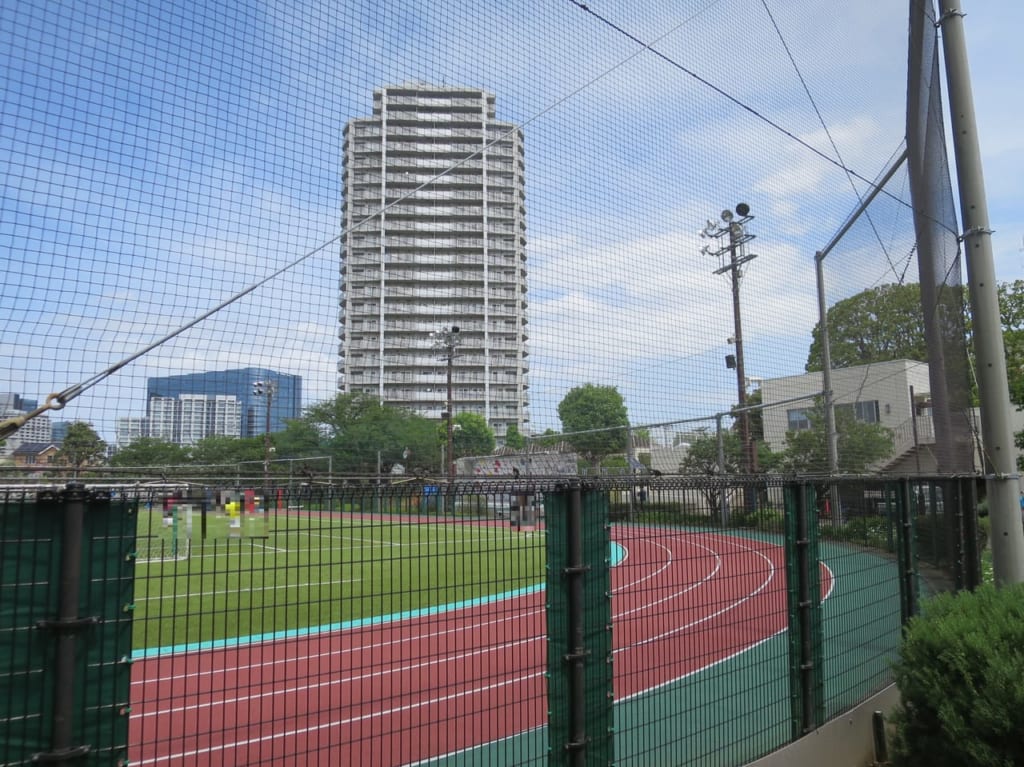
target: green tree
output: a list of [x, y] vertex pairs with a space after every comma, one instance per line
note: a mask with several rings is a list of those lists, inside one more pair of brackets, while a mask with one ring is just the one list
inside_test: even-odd
[[547, 428], [540, 436], [534, 439], [534, 442], [542, 447], [555, 447], [564, 441], [562, 435], [551, 428]]
[[106, 444], [90, 424], [80, 421], [76, 421], [69, 424], [66, 436], [58, 451], [55, 455], [55, 462], [72, 468], [76, 477], [82, 469], [88, 466], [102, 464], [105, 455]]
[[604, 456], [626, 451], [627, 440], [628, 414], [623, 398], [616, 387], [588, 384], [569, 391], [558, 406], [558, 413], [563, 426], [564, 437], [583, 458], [596, 468]]
[[[884, 285], [869, 289], [834, 304], [827, 312], [832, 367], [837, 369], [876, 362], [904, 359], [927, 361], [928, 355], [925, 340], [920, 286], [916, 283]], [[821, 371], [821, 327], [819, 322], [812, 332], [812, 340], [805, 369], [809, 372]]]
[[417, 471], [428, 472], [436, 470], [440, 462], [440, 443], [437, 432], [437, 422], [423, 417], [404, 409], [382, 405], [376, 400], [361, 394], [340, 394], [334, 398], [317, 404], [308, 409], [302, 420], [323, 435], [322, 444], [334, 459], [334, 472], [369, 475], [377, 473], [378, 459], [385, 472], [393, 463], [400, 463]]
[[122, 448], [110, 459], [109, 464], [115, 467], [180, 467], [189, 463], [191, 458], [190, 451], [186, 447], [157, 438], [151, 437], [142, 437], [136, 439], [127, 446]]
[[277, 457], [282, 458], [303, 458], [326, 454], [324, 443], [325, 437], [315, 425], [303, 419], [287, 420], [285, 429], [272, 435]]
[[[862, 474], [873, 464], [891, 455], [893, 444], [891, 431], [879, 424], [859, 422], [850, 409], [838, 406], [835, 411], [838, 469], [839, 473]], [[807, 414], [811, 428], [787, 432], [786, 443], [781, 462], [782, 468], [799, 473], [824, 474], [829, 472], [824, 406], [819, 400]]]
[[[496, 446], [495, 434], [484, 417], [475, 413], [464, 412], [456, 414], [453, 419], [453, 447], [456, 458], [471, 456], [484, 456], [493, 454]], [[439, 427], [439, 439], [443, 441], [447, 440], [447, 424], [443, 421]]]
[[525, 446], [525, 440], [523, 436], [520, 432], [516, 424], [511, 424], [507, 427], [505, 439], [505, 446], [515, 450], [522, 450]]
[[203, 467], [211, 467], [212, 471], [207, 473], [218, 474], [233, 473], [240, 471], [245, 474], [256, 474], [262, 472], [261, 464], [265, 457], [264, 440], [262, 436], [243, 438], [239, 438], [222, 435], [214, 435], [203, 438], [191, 448], [192, 464]]
[[[1019, 408], [1024, 408], [1024, 280], [1017, 280], [1011, 283], [1000, 283], [997, 288], [998, 293], [1009, 389], [1011, 401]], [[1024, 437], [1024, 431], [1017, 435], [1018, 439]]]

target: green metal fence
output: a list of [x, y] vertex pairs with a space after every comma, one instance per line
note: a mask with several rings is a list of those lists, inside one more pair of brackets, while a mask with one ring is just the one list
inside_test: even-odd
[[131, 623], [136, 505], [132, 500], [112, 498], [110, 492], [88, 491], [82, 485], [70, 485], [61, 492], [5, 493], [0, 498], [0, 692], [0, 763], [10, 765], [62, 762], [103, 765], [123, 763], [127, 755], [130, 702]]
[[978, 533], [974, 479], [734, 481], [672, 477], [368, 483], [269, 489], [182, 483], [131, 491], [80, 487], [8, 492], [0, 505], [3, 667], [0, 671], [0, 746], [4, 765], [61, 760], [80, 764], [353, 763], [368, 765], [741, 765], [804, 735], [889, 683], [903, 623], [936, 588], [969, 588], [978, 582]]

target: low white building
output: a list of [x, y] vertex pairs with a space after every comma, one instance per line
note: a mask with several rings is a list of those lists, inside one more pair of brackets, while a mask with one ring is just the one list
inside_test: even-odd
[[[891, 430], [894, 444], [892, 456], [879, 468], [893, 473], [935, 472], [936, 462], [932, 447], [935, 443], [935, 430], [932, 414], [928, 363], [909, 360], [896, 360], [832, 370], [833, 400], [837, 408], [850, 408], [857, 420], [868, 423], [877, 423]], [[787, 432], [810, 428], [807, 413], [813, 409], [823, 390], [822, 372], [811, 373], [764, 380], [761, 384], [763, 410], [764, 438], [774, 452], [785, 448]], [[977, 435], [974, 459], [975, 469], [982, 470], [979, 415], [976, 407], [970, 414], [973, 433]], [[1015, 432], [1024, 430], [1024, 413], [1014, 410], [1012, 427]]]

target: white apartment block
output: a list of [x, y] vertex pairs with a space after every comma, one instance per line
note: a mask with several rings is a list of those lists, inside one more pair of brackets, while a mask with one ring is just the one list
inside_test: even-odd
[[150, 397], [147, 404], [147, 436], [169, 442], [177, 442], [179, 437], [177, 429], [177, 416], [180, 404], [176, 398], [166, 397]]
[[[7, 437], [4, 444], [0, 449], [0, 454], [11, 455], [21, 445], [27, 443], [48, 443], [52, 441], [52, 427], [50, 417], [45, 414], [40, 414], [29, 420], [12, 434]], [[0, 420], [13, 417], [24, 415], [25, 411], [14, 409], [8, 409], [0, 412]]]
[[147, 436], [147, 419], [143, 417], [117, 417], [115, 424], [115, 444], [116, 448], [122, 448], [127, 446], [139, 438]]
[[232, 395], [215, 395], [208, 398], [208, 426], [211, 434], [221, 436], [240, 437], [243, 413], [243, 404], [238, 398]]
[[[194, 445], [207, 436], [222, 436], [239, 437], [241, 432], [243, 405], [234, 395], [208, 395], [183, 393], [176, 397], [151, 397], [148, 401], [148, 416], [145, 420], [145, 433], [151, 437], [182, 445]], [[121, 420], [128, 422], [134, 419], [119, 419], [119, 429]], [[120, 431], [118, 436], [120, 445]]]
[[479, 89], [415, 84], [375, 89], [372, 117], [350, 120], [344, 131], [344, 187], [339, 320], [339, 389], [345, 393], [364, 393], [385, 404], [405, 407], [429, 418], [441, 419], [447, 408], [447, 359], [434, 346], [433, 333], [458, 326], [459, 344], [453, 362], [453, 413], [474, 412], [486, 417], [501, 442], [510, 423], [522, 429], [528, 420], [527, 304], [523, 133], [513, 124], [495, 120], [495, 96]]

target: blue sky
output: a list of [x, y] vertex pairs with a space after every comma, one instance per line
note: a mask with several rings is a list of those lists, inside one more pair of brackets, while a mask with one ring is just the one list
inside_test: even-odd
[[[134, 2], [24, 3], [0, 0], [0, 49], [11, 52], [3, 74], [0, 150], [7, 159], [0, 216], [3, 263], [0, 388], [40, 398], [90, 377], [307, 253], [315, 253], [286, 274], [90, 390], [54, 418], [92, 420], [110, 438], [115, 416], [143, 414], [146, 376], [253, 365], [303, 375], [309, 401], [330, 396], [336, 375], [337, 245], [341, 189], [341, 130], [348, 119], [370, 113], [373, 87], [412, 80], [481, 86], [497, 94], [498, 118], [521, 123], [526, 136], [532, 427], [559, 427], [554, 408], [569, 387], [589, 382], [618, 385], [637, 424], [713, 415], [734, 402], [735, 381], [722, 362], [733, 329], [728, 279], [712, 273], [717, 264], [700, 254], [699, 230], [724, 207], [749, 202], [757, 254], [741, 283], [748, 375], [770, 378], [802, 371], [816, 315], [812, 259], [868, 188], [820, 156], [839, 157], [861, 177], [874, 178], [898, 150], [904, 131], [906, 8], [899, 2], [881, 10], [875, 4], [731, 0], [646, 3], [590, 2], [591, 14], [566, 0], [506, 4], [453, 2], [339, 3]], [[1024, 23], [1021, 3], [973, 1], [964, 6], [999, 279], [1024, 279], [1024, 218], [1019, 203], [1024, 154], [1015, 31]], [[885, 199], [875, 208], [875, 231], [857, 230], [829, 262], [829, 300], [896, 279], [915, 279], [906, 207]], [[597, 14], [648, 43], [663, 59], [599, 20]], [[906, 200], [905, 178], [895, 178], [893, 192]]]

